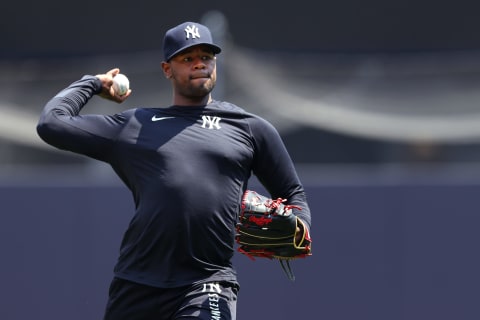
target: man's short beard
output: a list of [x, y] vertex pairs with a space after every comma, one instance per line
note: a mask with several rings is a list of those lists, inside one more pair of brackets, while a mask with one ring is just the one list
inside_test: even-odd
[[205, 84], [200, 87], [198, 87], [191, 85], [184, 89], [186, 90], [182, 90], [182, 94], [187, 97], [196, 98], [202, 98], [210, 94], [214, 88], [216, 83], [214, 78], [210, 78]]

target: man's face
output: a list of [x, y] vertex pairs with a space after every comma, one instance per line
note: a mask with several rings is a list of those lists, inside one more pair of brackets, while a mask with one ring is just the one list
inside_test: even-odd
[[164, 68], [165, 75], [172, 80], [174, 88], [176, 94], [189, 98], [202, 98], [209, 94], [215, 86], [216, 82], [216, 59], [214, 54], [208, 46], [204, 45], [197, 45], [189, 48], [172, 57], [168, 63]]

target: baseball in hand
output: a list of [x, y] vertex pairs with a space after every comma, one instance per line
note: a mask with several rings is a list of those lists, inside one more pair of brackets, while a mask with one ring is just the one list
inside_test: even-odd
[[117, 74], [113, 79], [113, 86], [112, 84], [115, 93], [121, 96], [126, 94], [128, 92], [129, 88], [129, 79], [123, 74]]

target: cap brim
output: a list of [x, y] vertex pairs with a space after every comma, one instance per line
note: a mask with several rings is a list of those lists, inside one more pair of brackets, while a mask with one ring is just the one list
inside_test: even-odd
[[213, 53], [217, 54], [221, 52], [222, 50], [220, 47], [214, 44], [210, 43], [197, 43], [189, 45], [188, 45], [181, 48], [174, 52], [168, 57], [166, 57], [166, 61], [170, 60], [172, 58], [176, 55], [189, 48], [195, 46], [204, 45], [209, 47], [212, 49]]

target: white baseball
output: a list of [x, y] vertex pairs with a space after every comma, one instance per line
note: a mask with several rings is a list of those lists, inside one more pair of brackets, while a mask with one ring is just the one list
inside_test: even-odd
[[125, 94], [128, 92], [129, 88], [129, 79], [123, 74], [117, 74], [113, 79], [113, 88], [116, 94], [120, 95], [120, 96]]

